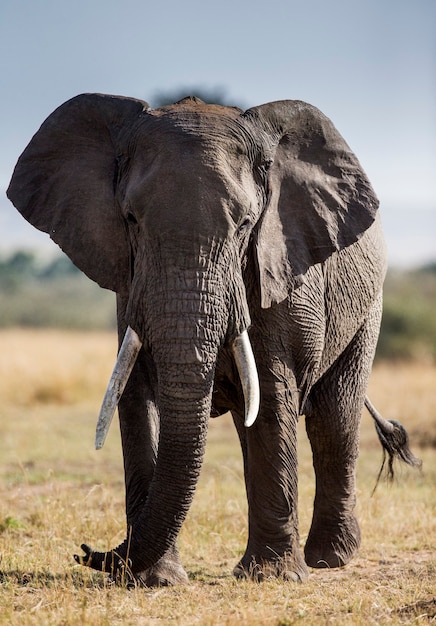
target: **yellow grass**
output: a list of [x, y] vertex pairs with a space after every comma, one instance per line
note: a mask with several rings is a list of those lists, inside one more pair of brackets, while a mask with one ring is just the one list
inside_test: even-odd
[[103, 392], [114, 363], [117, 347], [115, 333], [95, 333], [74, 331], [14, 329], [0, 332], [0, 397], [10, 405], [29, 406], [36, 404], [70, 404], [82, 401], [88, 402]]
[[[103, 576], [75, 565], [72, 556], [83, 540], [103, 549], [118, 543], [124, 536], [124, 489], [118, 428], [115, 420], [103, 451], [95, 452], [93, 442], [96, 416], [116, 350], [115, 335], [14, 330], [0, 333], [0, 592], [0, 624], [16, 625], [197, 624], [203, 625], [376, 624], [430, 623], [436, 615], [435, 505], [436, 367], [420, 365], [378, 365], [373, 372], [370, 389], [372, 400], [388, 418], [401, 420], [408, 428], [414, 450], [425, 461], [422, 473], [403, 468], [393, 486], [381, 484], [371, 498], [381, 459], [381, 451], [369, 415], [364, 414], [358, 477], [358, 513], [364, 538], [358, 557], [343, 570], [312, 570], [309, 582], [303, 585], [271, 581], [261, 584], [234, 581], [230, 572], [243, 551], [246, 538], [246, 509], [240, 451], [231, 420], [226, 416], [211, 423], [205, 464], [192, 509], [183, 528], [180, 543], [183, 562], [190, 576], [189, 586], [170, 589], [128, 591], [108, 586]], [[313, 473], [303, 420], [299, 428], [301, 536], [303, 544], [310, 524], [313, 493]]]

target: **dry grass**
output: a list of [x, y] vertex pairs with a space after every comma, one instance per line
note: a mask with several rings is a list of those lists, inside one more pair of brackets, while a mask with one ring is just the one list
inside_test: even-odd
[[0, 331], [0, 396], [10, 406], [32, 406], [36, 404], [74, 404], [91, 401], [104, 392], [104, 388], [113, 366], [117, 347], [115, 333], [50, 330], [14, 329]]
[[[246, 537], [246, 509], [240, 453], [234, 429], [227, 417], [212, 421], [204, 469], [194, 503], [181, 534], [182, 559], [192, 580], [189, 586], [170, 589], [128, 591], [108, 586], [103, 576], [75, 565], [71, 556], [85, 539], [100, 549], [110, 547], [124, 536], [124, 490], [118, 429], [114, 424], [102, 452], [93, 451], [95, 421], [104, 387], [111, 370], [116, 346], [114, 335], [24, 331], [0, 332], [0, 428], [0, 455], [2, 470], [0, 481], [0, 624], [26, 625], [185, 624], [217, 625], [252, 624], [283, 626], [291, 624], [389, 624], [428, 623], [436, 620], [435, 499], [436, 473], [434, 454], [436, 426], [436, 368], [428, 366], [378, 365], [371, 380], [371, 398], [386, 416], [403, 421], [408, 427], [414, 450], [425, 460], [422, 473], [406, 470], [399, 471], [399, 480], [390, 487], [382, 483], [371, 497], [382, 455], [369, 416], [364, 415], [358, 483], [358, 511], [364, 542], [357, 558], [343, 570], [313, 570], [308, 583], [300, 585], [271, 581], [261, 584], [234, 581], [230, 572], [243, 550]], [[303, 422], [300, 426], [300, 517], [303, 543], [309, 527], [313, 494], [313, 472]]]

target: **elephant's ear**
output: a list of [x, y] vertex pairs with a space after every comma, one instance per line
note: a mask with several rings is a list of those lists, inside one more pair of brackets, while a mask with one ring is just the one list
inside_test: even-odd
[[115, 199], [115, 190], [120, 137], [148, 106], [145, 102], [120, 97], [96, 94], [83, 94], [64, 103], [48, 117], [18, 160], [7, 194], [15, 206], [30, 223], [41, 231], [47, 232], [81, 270], [103, 287], [122, 293], [127, 288], [129, 276], [130, 253], [125, 226]]
[[354, 243], [374, 221], [378, 207], [378, 200], [358, 160], [330, 121], [318, 109], [299, 101], [281, 101], [256, 107], [245, 112], [244, 117], [263, 130], [277, 146], [274, 159], [269, 172], [269, 200], [257, 232], [257, 251], [262, 299], [262, 306], [266, 308], [286, 298], [289, 293], [290, 285], [301, 283], [307, 270], [311, 265], [325, 261], [333, 252], [338, 251]]

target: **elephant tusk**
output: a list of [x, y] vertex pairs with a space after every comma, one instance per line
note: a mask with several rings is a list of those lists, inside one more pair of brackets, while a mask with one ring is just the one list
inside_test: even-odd
[[260, 401], [260, 391], [258, 375], [255, 361], [251, 345], [247, 331], [243, 331], [233, 342], [232, 349], [235, 361], [241, 381], [245, 403], [245, 418], [244, 422], [246, 427], [250, 427], [256, 419], [259, 411]]
[[140, 338], [132, 328], [128, 326], [106, 391], [99, 414], [96, 430], [95, 443], [95, 447], [97, 450], [102, 448], [104, 443], [117, 405], [126, 385], [142, 345]]

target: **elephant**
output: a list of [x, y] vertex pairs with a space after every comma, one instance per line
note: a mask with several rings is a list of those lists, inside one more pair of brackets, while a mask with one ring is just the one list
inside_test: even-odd
[[[194, 96], [154, 110], [141, 99], [92, 93], [74, 96], [49, 115], [18, 160], [7, 194], [17, 209], [36, 228], [47, 233], [88, 277], [116, 293], [119, 353], [97, 426], [96, 447], [101, 447], [117, 404], [124, 462], [127, 533], [123, 543], [103, 553], [82, 544], [84, 555], [74, 555], [77, 562], [137, 585], [181, 584], [189, 580], [180, 560], [177, 539], [191, 503], [201, 469], [210, 418], [231, 412], [241, 445], [248, 507], [248, 537], [245, 551], [232, 573], [238, 578], [306, 581], [310, 567], [340, 567], [348, 563], [360, 546], [360, 529], [354, 513], [360, 417], [365, 403], [375, 420], [379, 436], [391, 462], [396, 455], [411, 465], [420, 463], [410, 451], [404, 427], [381, 417], [365, 396], [379, 332], [386, 258], [376, 195], [358, 160], [330, 120], [315, 107], [299, 100], [276, 101], [247, 109], [205, 103]], [[312, 524], [302, 553], [298, 526], [296, 425], [303, 416], [312, 451], [316, 482]]]

